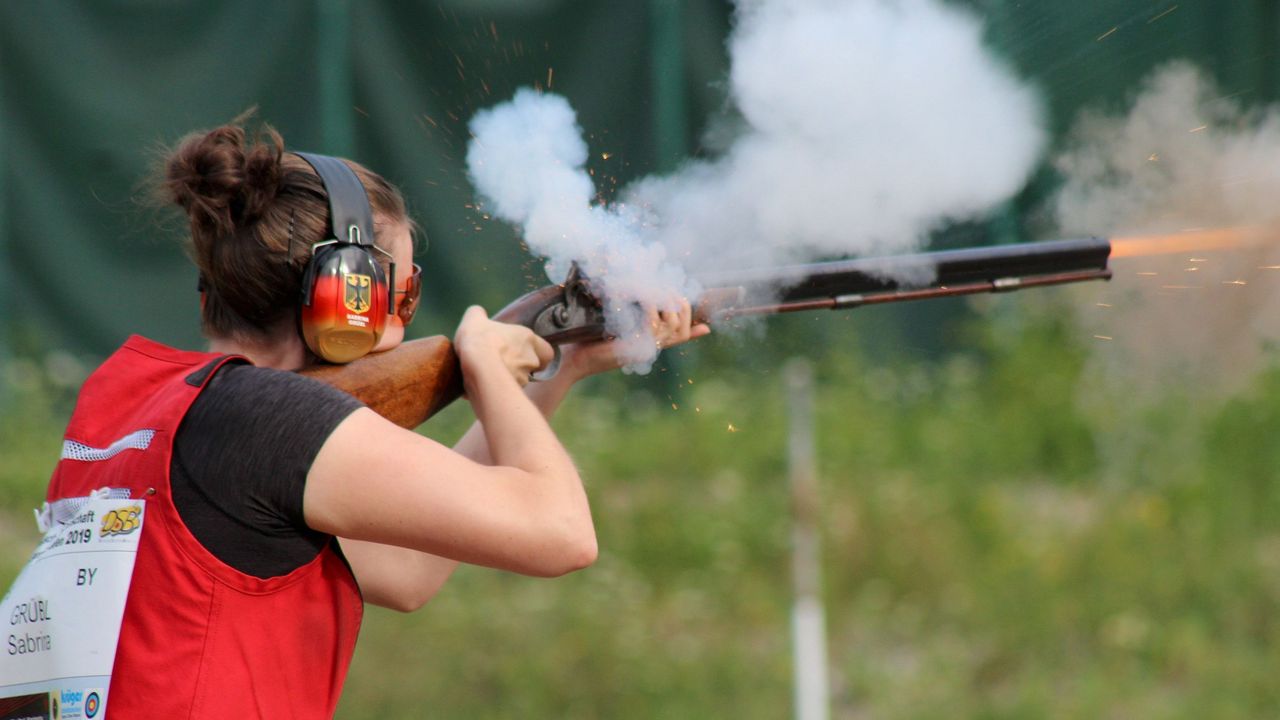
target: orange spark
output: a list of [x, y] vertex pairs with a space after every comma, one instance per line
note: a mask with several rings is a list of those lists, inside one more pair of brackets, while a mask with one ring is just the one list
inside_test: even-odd
[[1093, 337], [1100, 340], [1109, 341], [1113, 340], [1113, 338], [1109, 336], [1099, 335], [1094, 335]]
[[1218, 229], [1201, 229], [1187, 230], [1177, 234], [1116, 237], [1111, 239], [1112, 247], [1111, 257], [1116, 258], [1162, 254], [1183, 254], [1191, 252], [1233, 249], [1256, 242], [1260, 239], [1258, 229], [1250, 227], [1237, 227]]

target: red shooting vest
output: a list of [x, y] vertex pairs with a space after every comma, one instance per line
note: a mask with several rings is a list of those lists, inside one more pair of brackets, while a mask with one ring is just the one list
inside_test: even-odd
[[[360, 593], [348, 566], [335, 550], [336, 540], [312, 561], [286, 575], [265, 580], [239, 572], [214, 557], [193, 536], [175, 509], [170, 488], [170, 465], [175, 431], [207, 380], [229, 358], [205, 353], [180, 351], [134, 336], [85, 381], [66, 434], [67, 447], [50, 483], [46, 500], [83, 496], [100, 487], [127, 488], [146, 501], [144, 525], [128, 597], [108, 695], [107, 712], [111, 718], [316, 718], [333, 716], [364, 612]], [[139, 430], [156, 431], [147, 444]]]

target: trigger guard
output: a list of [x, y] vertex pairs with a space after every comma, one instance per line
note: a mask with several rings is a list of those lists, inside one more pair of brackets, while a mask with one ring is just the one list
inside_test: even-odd
[[557, 374], [560, 367], [562, 356], [561, 351], [559, 346], [553, 346], [554, 352], [554, 358], [542, 369], [530, 374], [529, 379], [534, 382], [540, 382], [550, 380]]

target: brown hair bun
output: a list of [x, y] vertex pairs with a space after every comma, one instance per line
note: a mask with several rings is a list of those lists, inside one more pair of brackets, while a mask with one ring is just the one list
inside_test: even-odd
[[171, 200], [186, 211], [193, 226], [216, 235], [232, 234], [237, 225], [250, 224], [261, 217], [266, 206], [279, 191], [283, 142], [279, 134], [269, 127], [263, 129], [267, 142], [256, 142], [245, 151], [246, 133], [242, 127], [227, 124], [205, 134], [193, 134], [183, 139], [166, 164], [165, 185]]

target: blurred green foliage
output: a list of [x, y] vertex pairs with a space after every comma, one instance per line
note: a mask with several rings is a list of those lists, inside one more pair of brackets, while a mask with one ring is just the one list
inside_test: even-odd
[[[920, 360], [889, 345], [879, 355], [840, 341], [810, 352], [816, 370], [826, 603], [835, 717], [919, 718], [1122, 717], [1163, 718], [1262, 718], [1280, 714], [1280, 624], [1274, 611], [1280, 596], [1280, 449], [1280, 363], [1233, 397], [1193, 402], [1181, 391], [1148, 396], [1099, 392], [1087, 358], [1099, 349], [1064, 320], [1065, 295], [1051, 294], [1046, 308], [1031, 312], [1019, 298], [997, 298], [966, 326], [956, 352], [943, 360]], [[601, 377], [565, 405], [554, 423], [582, 467], [594, 505], [602, 555], [594, 567], [562, 579], [538, 580], [466, 566], [426, 609], [410, 616], [369, 608], [339, 718], [673, 717], [778, 718], [790, 713], [789, 583], [785, 397], [776, 367], [724, 364], [721, 356], [747, 353], [759, 336], [714, 337], [689, 350], [676, 382]], [[9, 509], [36, 505], [56, 452], [66, 396], [64, 361], [9, 363], [3, 375], [15, 408], [0, 419], [0, 504]], [[35, 540], [29, 516], [7, 518], [0, 581], [7, 583]], [[450, 440], [470, 421], [466, 406], [455, 406], [424, 429], [434, 437]], [[853, 334], [875, 324], [865, 315], [833, 317]], [[790, 331], [783, 325], [763, 339], [780, 342]]]

